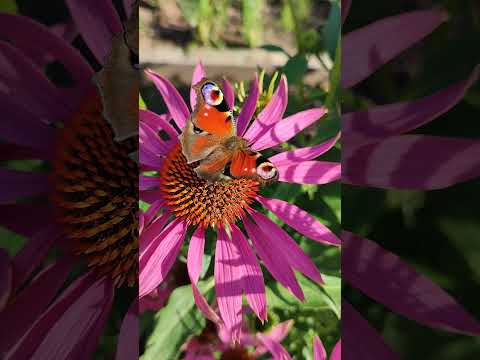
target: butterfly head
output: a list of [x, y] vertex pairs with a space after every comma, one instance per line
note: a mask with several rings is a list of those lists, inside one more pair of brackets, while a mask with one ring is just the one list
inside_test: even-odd
[[223, 100], [223, 94], [221, 90], [218, 85], [211, 81], [206, 81], [201, 87], [201, 92], [205, 103], [211, 106], [217, 106], [221, 104]]

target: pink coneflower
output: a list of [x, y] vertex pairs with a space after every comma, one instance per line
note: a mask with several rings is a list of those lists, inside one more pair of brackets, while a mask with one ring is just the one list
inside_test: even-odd
[[[72, 358], [89, 356], [93, 351], [104, 326], [113, 300], [115, 285], [123, 282], [136, 283], [137, 226], [136, 165], [128, 156], [130, 144], [114, 143], [112, 130], [102, 117], [102, 103], [91, 78], [95, 73], [79, 52], [67, 41], [79, 32], [99, 63], [103, 64], [110, 51], [113, 37], [123, 32], [122, 24], [111, 2], [67, 0], [74, 24], [52, 30], [25, 17], [0, 14], [0, 34], [5, 40], [0, 45], [3, 66], [0, 84], [2, 117], [0, 136], [4, 142], [1, 160], [33, 159], [44, 163], [49, 171], [26, 171], [13, 169], [2, 164], [0, 171], [4, 186], [0, 190], [0, 209], [2, 225], [29, 238], [13, 259], [2, 259], [2, 272], [10, 279], [6, 288], [2, 288], [0, 322], [11, 325], [0, 330], [0, 358]], [[72, 80], [73, 85], [65, 87], [46, 77], [44, 68], [51, 63], [61, 64]], [[84, 258], [92, 270], [80, 276], [61, 292], [77, 258]], [[42, 266], [50, 249], [55, 246], [67, 253], [46, 266]], [[130, 231], [122, 244], [114, 240], [125, 228]], [[125, 1], [126, 13], [130, 12], [131, 1]], [[65, 329], [70, 329], [67, 341], [57, 341], [65, 338]], [[117, 183], [111, 180], [121, 176], [125, 178]], [[122, 227], [114, 231], [113, 226], [120, 223]], [[125, 256], [134, 258], [120, 261]], [[135, 313], [135, 305], [129, 313]], [[124, 323], [131, 318], [128, 314]]]
[[[247, 302], [261, 321], [267, 319], [264, 279], [252, 245], [266, 267], [276, 279], [302, 301], [305, 297], [292, 270], [299, 271], [317, 283], [322, 283], [321, 275], [312, 261], [287, 233], [266, 216], [251, 207], [256, 201], [298, 232], [318, 242], [338, 246], [341, 242], [332, 232], [312, 216], [295, 205], [281, 200], [267, 198], [259, 195], [259, 183], [249, 179], [239, 179], [210, 183], [197, 177], [191, 166], [187, 164], [178, 143], [178, 133], [170, 121], [174, 121], [177, 129], [183, 129], [190, 112], [178, 92], [171, 83], [160, 75], [148, 70], [147, 74], [153, 81], [166, 103], [169, 114], [159, 115], [146, 110], [140, 110], [140, 164], [144, 170], [158, 172], [156, 176], [140, 176], [141, 199], [159, 208], [160, 214], [143, 233], [140, 239], [140, 297], [145, 296], [162, 282], [176, 259], [189, 227], [193, 230], [188, 251], [187, 262], [195, 300], [200, 309], [213, 321], [221, 321], [209, 307], [197, 288], [205, 242], [205, 227], [210, 226], [217, 231], [214, 274], [217, 301], [221, 318], [234, 337], [238, 340], [241, 324], [242, 294], [246, 295]], [[254, 121], [251, 121], [259, 95], [259, 87], [257, 78], [252, 82], [249, 95], [238, 116], [237, 134], [247, 140], [252, 149], [261, 151], [287, 141], [326, 114], [326, 108], [313, 108], [282, 119], [287, 105], [288, 96], [286, 79], [283, 75], [271, 100]], [[340, 178], [340, 163], [313, 160], [333, 147], [338, 138], [333, 138], [321, 144], [278, 154], [270, 158], [279, 170], [279, 181], [300, 184], [324, 184]], [[234, 100], [233, 87], [225, 80], [223, 86], [228, 104], [233, 108]], [[196, 83], [206, 75], [200, 63], [194, 71], [192, 85]], [[192, 90], [189, 103], [193, 109], [196, 99]], [[168, 135], [169, 139], [162, 140], [158, 132]], [[246, 233], [240, 228], [239, 223], [244, 226]]]
[[[342, 180], [353, 185], [385, 188], [419, 190], [441, 189], [480, 176], [480, 141], [471, 139], [421, 135], [417, 134], [404, 134], [433, 120], [446, 112], [461, 100], [478, 75], [478, 66], [467, 80], [461, 81], [422, 99], [377, 106], [365, 110], [342, 114], [343, 143], [342, 154], [343, 169]], [[453, 297], [401, 259], [369, 239], [344, 231], [342, 235], [343, 244], [342, 265], [342, 279], [365, 294], [395, 312], [424, 325], [452, 332], [479, 335], [480, 325]], [[383, 19], [344, 35], [342, 39], [342, 84], [344, 88], [353, 87], [371, 75], [380, 67], [422, 39], [447, 20], [446, 12], [435, 10], [410, 12]], [[374, 353], [377, 359], [398, 359], [394, 353], [373, 328], [347, 301], [342, 300], [342, 334], [347, 358], [369, 359]], [[346, 19], [352, 1], [342, 0], [342, 20]]]
[[272, 327], [268, 332], [264, 333], [260, 332], [254, 333], [243, 327], [240, 333], [239, 341], [235, 343], [231, 342], [232, 335], [223, 327], [217, 327], [210, 322], [200, 335], [189, 339], [183, 347], [185, 354], [184, 360], [212, 360], [216, 359], [215, 355], [219, 355], [221, 360], [253, 360], [261, 357], [269, 352], [274, 360], [291, 360], [291, 357], [281, 343], [288, 333], [293, 324], [293, 320], [289, 320], [280, 323]]
[[327, 358], [330, 360], [341, 360], [341, 340], [338, 341], [335, 345], [330, 355], [330, 357], [327, 357], [327, 354], [322, 342], [318, 336], [314, 336], [313, 343], [313, 356], [314, 360], [327, 360]]

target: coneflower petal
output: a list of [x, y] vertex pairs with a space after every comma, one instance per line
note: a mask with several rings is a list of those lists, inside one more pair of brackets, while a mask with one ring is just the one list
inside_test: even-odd
[[303, 162], [293, 162], [280, 164], [277, 168], [279, 173], [279, 181], [302, 184], [324, 184], [339, 180], [341, 176], [341, 166], [339, 163], [322, 161], [305, 161]]
[[226, 79], [222, 79], [222, 88], [225, 99], [230, 109], [233, 109], [235, 102], [235, 96], [234, 89], [231, 83]]
[[256, 110], [257, 104], [259, 98], [260, 92], [258, 78], [258, 74], [255, 72], [255, 76], [250, 86], [248, 95], [243, 105], [238, 117], [237, 122], [237, 135], [242, 136], [247, 128]]
[[340, 246], [341, 242], [340, 240], [333, 232], [307, 212], [293, 204], [277, 199], [266, 198], [261, 196], [257, 196], [257, 200], [285, 223], [310, 239], [329, 245]]
[[313, 356], [314, 360], [327, 360], [327, 354], [322, 342], [318, 336], [314, 336], [313, 341]]
[[257, 337], [259, 339], [272, 355], [274, 359], [279, 360], [291, 360], [291, 357], [283, 346], [278, 342], [263, 334], [259, 333], [258, 332]]
[[190, 95], [190, 102], [192, 113], [196, 105], [196, 93], [193, 87], [195, 85], [203, 78], [206, 76], [206, 73], [203, 65], [202, 62], [198, 62], [193, 72], [191, 84]]

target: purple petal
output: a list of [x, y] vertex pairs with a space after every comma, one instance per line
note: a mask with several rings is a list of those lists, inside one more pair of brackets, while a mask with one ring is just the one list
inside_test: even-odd
[[341, 10], [342, 24], [344, 23], [348, 15], [351, 5], [351, 0], [341, 0]]
[[243, 281], [241, 271], [238, 270], [241, 260], [241, 256], [239, 250], [236, 245], [228, 236], [223, 228], [218, 229], [218, 236], [216, 244], [214, 273], [216, 297], [220, 313], [226, 327], [231, 334], [233, 343], [240, 341], [240, 335], [242, 319], [242, 295]]
[[311, 160], [325, 153], [329, 150], [336, 144], [339, 139], [341, 134], [339, 132], [335, 137], [328, 140], [320, 144], [310, 147], [300, 148], [292, 151], [288, 151], [277, 154], [269, 158], [270, 161], [276, 165], [294, 162], [300, 162], [304, 161]]
[[389, 138], [377, 143], [357, 146], [349, 144], [343, 148], [342, 159], [344, 166], [342, 180], [350, 184], [383, 188], [412, 189], [422, 189], [427, 190], [444, 188], [480, 176], [480, 141], [476, 140], [420, 135], [402, 135]]
[[197, 286], [202, 266], [204, 251], [205, 236], [204, 229], [200, 227], [198, 227], [192, 236], [189, 245], [187, 259], [187, 267], [192, 287], [194, 299], [198, 307], [206, 317], [215, 323], [221, 323], [221, 320], [212, 308], [211, 308], [206, 300], [199, 290]]
[[139, 322], [138, 318], [139, 310], [139, 306], [137, 301], [134, 301], [130, 307], [122, 322], [121, 328], [118, 337], [117, 343], [117, 347], [115, 359], [118, 360], [139, 360]]
[[330, 360], [340, 360], [342, 359], [341, 354], [341, 340], [339, 340], [334, 347], [332, 351], [330, 356]]
[[304, 300], [304, 294], [290, 266], [286, 266], [289, 262], [282, 250], [274, 240], [270, 239], [259, 227], [247, 218], [244, 218], [243, 221], [248, 234], [257, 252], [267, 268], [274, 277], [276, 279], [295, 296], [302, 301]]
[[247, 301], [253, 311], [262, 322], [267, 320], [267, 309], [265, 288], [263, 275], [259, 264], [255, 255], [243, 234], [238, 227], [232, 224], [232, 240], [238, 247], [241, 262], [240, 267], [242, 273], [243, 285]]
[[[273, 341], [280, 343], [288, 334], [288, 333], [294, 324], [294, 320], [288, 320], [274, 325], [270, 331], [264, 335], [269, 338]], [[257, 357], [267, 352], [267, 348], [260, 344], [256, 348], [252, 356]]]
[[314, 123], [329, 111], [325, 108], [316, 108], [303, 111], [288, 117], [283, 120], [273, 124], [268, 130], [258, 137], [252, 145], [252, 149], [258, 151], [272, 147], [276, 145], [287, 141], [307, 127]]
[[279, 172], [279, 181], [303, 184], [323, 184], [332, 182], [340, 179], [341, 173], [341, 165], [338, 163], [322, 161], [306, 161], [295, 163], [295, 162], [280, 164], [277, 168]]
[[166, 212], [160, 216], [156, 218], [143, 230], [139, 239], [140, 254], [144, 253], [146, 250], [156, 238], [164, 229], [166, 224], [167, 224], [170, 217], [170, 212]]
[[318, 336], [314, 336], [313, 341], [313, 356], [314, 360], [326, 360], [327, 358], [326, 350], [325, 349], [323, 345], [323, 344]]
[[187, 229], [187, 224], [181, 220], [177, 218], [152, 240], [149, 245], [140, 252], [139, 263], [140, 267], [139, 280], [139, 299], [149, 293], [162, 283], [173, 265], [184, 239], [185, 233]]
[[141, 217], [143, 217], [145, 221], [145, 226], [149, 226], [151, 221], [155, 219], [156, 215], [161, 209], [164, 205], [165, 204], [163, 200], [155, 200], [144, 214], [143, 212]]
[[160, 183], [160, 178], [155, 176], [144, 176], [140, 175], [139, 180], [139, 190], [144, 190], [154, 188], [158, 188], [158, 187]]
[[259, 98], [260, 92], [258, 80], [258, 76], [255, 72], [255, 76], [253, 80], [250, 85], [248, 96], [244, 103], [237, 119], [237, 134], [242, 137], [249, 124], [256, 110], [257, 103]]
[[192, 111], [195, 109], [196, 103], [196, 94], [194, 88], [193, 90], [193, 86], [197, 84], [200, 80], [206, 76], [206, 73], [203, 65], [201, 61], [199, 62], [198, 62], [194, 70], [192, 77], [191, 87], [190, 94], [190, 103]]
[[156, 155], [140, 143], [139, 156], [139, 161], [143, 168], [146, 168], [152, 170], [157, 170], [161, 169], [163, 165], [164, 159], [157, 155]]
[[323, 283], [320, 272], [310, 258], [300, 247], [284, 230], [263, 214], [252, 210], [251, 214], [253, 218], [263, 232], [275, 239], [281, 252], [284, 254], [287, 259], [290, 266], [296, 269], [306, 276], [319, 283]]
[[139, 120], [148, 124], [152, 128], [158, 131], [163, 129], [167, 133], [171, 140], [176, 140], [179, 135], [175, 129], [170, 123], [171, 116], [168, 114], [159, 115], [149, 110], [139, 109]]
[[163, 156], [168, 153], [171, 149], [175, 142], [173, 141], [165, 141], [161, 139], [156, 131], [150, 126], [144, 122], [140, 122], [138, 126], [139, 134], [139, 140], [140, 147], [143, 147], [150, 152], [158, 157]]
[[[400, 360], [396, 355], [373, 328], [369, 324], [347, 301], [342, 300], [342, 340], [344, 344], [344, 359], [367, 360], [371, 360], [373, 353], [376, 360]], [[332, 360], [334, 360], [332, 353]]]
[[[18, 115], [21, 121], [33, 123], [36, 120], [52, 121], [53, 118], [63, 118], [69, 115], [73, 109], [64, 103], [66, 99], [61, 93], [48, 79], [37, 65], [27, 58], [24, 54], [9, 43], [3, 42], [0, 45], [0, 63], [2, 67], [2, 72], [0, 72], [0, 93], [4, 99], [1, 103], [5, 102], [10, 111], [14, 104], [19, 107], [23, 107], [28, 110], [20, 111]], [[41, 131], [39, 135], [44, 135], [48, 140], [53, 134], [55, 129], [49, 129], [45, 126], [36, 125]], [[31, 114], [30, 117], [37, 117], [37, 119], [25, 118], [25, 114]], [[16, 115], [13, 112], [11, 121], [16, 119]], [[34, 145], [38, 140], [32, 139]]]
[[54, 223], [46, 226], [30, 238], [22, 248], [15, 256], [13, 260], [14, 278], [14, 288], [17, 289], [29, 276], [32, 272], [45, 258], [53, 244], [62, 238], [62, 231]]
[[141, 200], [150, 204], [157, 200], [162, 199], [163, 197], [163, 191], [161, 190], [146, 190], [144, 191], [140, 191], [140, 195], [139, 197]]
[[73, 264], [73, 260], [69, 257], [65, 256], [57, 262], [48, 266], [39, 273], [32, 282], [16, 295], [14, 301], [7, 306], [4, 312], [0, 313], [0, 320], [2, 324], [11, 324], [7, 327], [0, 327], [0, 349], [8, 349], [25, 334], [28, 328], [34, 323], [38, 316], [44, 312], [51, 303], [60, 288], [64, 285]]
[[3, 116], [0, 125], [0, 137], [4, 141], [31, 148], [36, 149], [39, 154], [43, 156], [47, 156], [52, 153], [54, 147], [56, 134], [55, 129], [42, 122], [39, 118], [24, 107], [18, 104], [14, 104], [9, 98], [4, 98], [0, 100], [0, 110]]
[[324, 244], [340, 246], [340, 239], [324, 225], [307, 212], [295, 205], [282, 200], [266, 198], [261, 196], [257, 196], [257, 199], [260, 203], [271, 211], [284, 222], [305, 236]]
[[[32, 327], [29, 332], [22, 340], [14, 352], [7, 355], [5, 359], [63, 359], [90, 358], [94, 350], [100, 334], [106, 322], [113, 298], [113, 286], [110, 280], [98, 280], [94, 282], [91, 273], [87, 275], [79, 279], [69, 286]], [[69, 338], [64, 338], [67, 333]]]
[[229, 81], [225, 79], [222, 79], [222, 88], [224, 95], [226, 101], [230, 109], [233, 109], [235, 101], [235, 96], [233, 87]]
[[428, 11], [416, 11], [386, 18], [349, 33], [342, 37], [342, 57], [341, 84], [343, 88], [350, 88], [363, 80], [373, 73], [381, 66], [397, 56], [403, 51], [419, 41], [432, 32], [436, 28], [446, 20], [445, 12], [436, 10]]
[[273, 340], [267, 336], [260, 333], [256, 335], [258, 338], [269, 351], [272, 355], [274, 359], [279, 360], [291, 360], [290, 356], [283, 346], [278, 342]]
[[161, 94], [168, 109], [170, 114], [180, 129], [183, 129], [190, 114], [186, 105], [184, 101], [174, 86], [166, 79], [160, 75], [156, 73], [151, 70], [145, 70], [146, 74], [150, 77]]
[[342, 234], [343, 243], [342, 264], [342, 275], [345, 280], [373, 299], [383, 304], [390, 309], [406, 317], [424, 325], [453, 332], [476, 335], [480, 335], [480, 323], [475, 320], [448, 294], [430, 280], [416, 271], [398, 257], [382, 248], [370, 240], [345, 231]]
[[373, 141], [382, 140], [389, 136], [405, 133], [431, 121], [449, 110], [463, 98], [467, 90], [476, 80], [480, 71], [480, 66], [477, 66], [471, 75], [468, 79], [457, 83], [432, 95], [419, 100], [398, 103], [382, 106], [377, 106], [366, 111], [361, 111], [343, 115], [342, 119], [344, 135], [343, 142], [358, 144]]
[[48, 192], [50, 188], [49, 186], [48, 177], [45, 173], [22, 171], [13, 170], [2, 168], [0, 168], [0, 204], [3, 203], [15, 202], [17, 199], [35, 195], [44, 194]]
[[122, 25], [114, 7], [111, 1], [101, 0], [66, 0], [66, 3], [69, 8], [71, 17], [86, 43], [99, 62], [103, 64], [110, 53], [112, 41], [113, 37], [123, 31]]
[[256, 119], [248, 129], [243, 137], [251, 143], [255, 142], [258, 137], [270, 129], [271, 125], [276, 123], [282, 119], [288, 102], [288, 89], [286, 75], [282, 75], [280, 81], [279, 85], [271, 99], [265, 108], [261, 112]]
[[33, 159], [50, 160], [52, 155], [50, 151], [46, 154], [41, 151], [35, 150], [31, 148], [27, 147], [20, 146], [12, 143], [8, 143], [2, 142], [0, 145], [0, 161], [16, 160]]
[[[45, 226], [46, 223], [50, 223], [54, 221], [53, 209], [47, 204], [40, 202], [36, 202], [34, 203], [26, 203], [16, 204], [0, 205], [0, 225], [5, 227], [12, 231], [27, 237], [31, 237], [32, 236]], [[28, 218], [28, 222], [24, 220]]]
[[11, 290], [12, 292], [13, 276], [12, 265], [8, 254], [5, 249], [0, 248], [0, 315], [3, 309], [7, 303], [10, 296]]

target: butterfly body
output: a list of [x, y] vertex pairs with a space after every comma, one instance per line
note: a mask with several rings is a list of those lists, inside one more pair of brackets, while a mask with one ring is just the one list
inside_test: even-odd
[[250, 149], [246, 140], [236, 135], [236, 128], [233, 113], [226, 101], [219, 87], [213, 82], [203, 78], [194, 88], [197, 96], [197, 104], [180, 137], [183, 152], [189, 164], [199, 162], [195, 170], [198, 176], [209, 181], [214, 181], [235, 178], [250, 178], [255, 179], [262, 183], [266, 183], [275, 180], [278, 176], [278, 172], [274, 165], [257, 152]]

